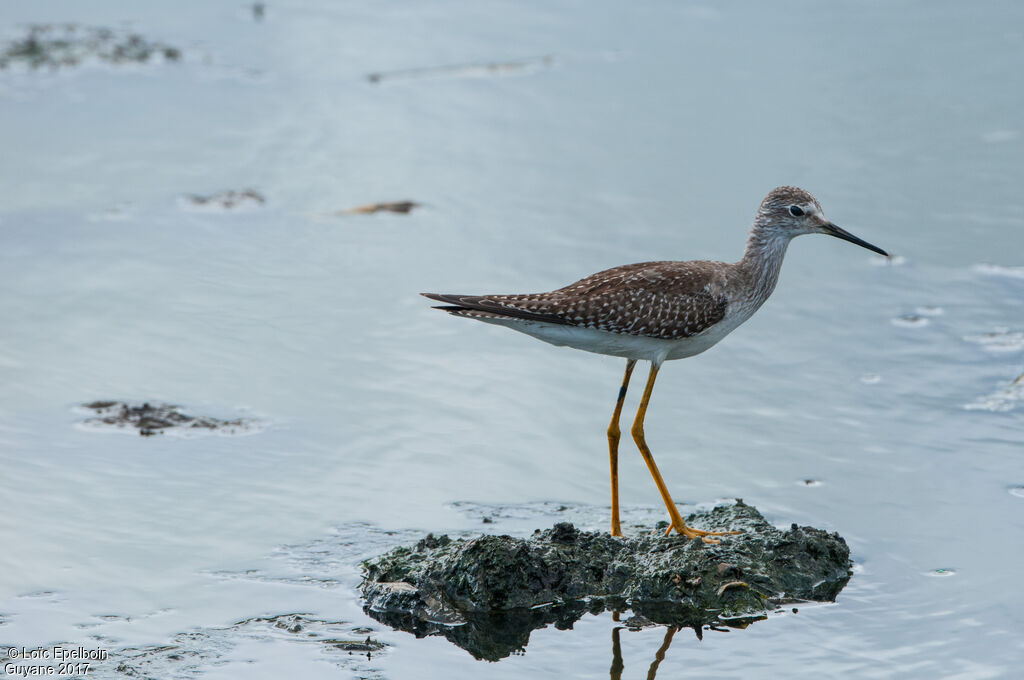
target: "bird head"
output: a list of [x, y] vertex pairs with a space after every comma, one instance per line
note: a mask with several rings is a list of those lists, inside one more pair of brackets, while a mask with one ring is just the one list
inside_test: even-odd
[[828, 235], [848, 241], [885, 256], [889, 256], [885, 251], [853, 235], [826, 219], [819, 202], [808, 192], [797, 187], [783, 186], [772, 190], [762, 202], [755, 220], [755, 228], [766, 236], [789, 239], [799, 235], [817, 233]]

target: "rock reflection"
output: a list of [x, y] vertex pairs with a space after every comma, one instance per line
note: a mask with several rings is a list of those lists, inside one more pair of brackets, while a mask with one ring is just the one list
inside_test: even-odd
[[[611, 670], [612, 678], [623, 670], [618, 631], [623, 629], [637, 631], [662, 626], [666, 628], [665, 638], [650, 667], [648, 678], [653, 678], [676, 632], [684, 628], [692, 629], [697, 639], [702, 639], [704, 630], [723, 631], [745, 628], [755, 621], [766, 620], [766, 615], [724, 619], [710, 619], [689, 608], [658, 603], [645, 606], [635, 603], [630, 610], [622, 601], [613, 602], [594, 599], [587, 602], [579, 602], [557, 606], [510, 610], [465, 616], [465, 621], [456, 625], [427, 621], [413, 615], [368, 610], [367, 614], [376, 620], [393, 628], [411, 633], [417, 637], [442, 636], [479, 660], [498, 661], [512, 655], [524, 653], [533, 631], [553, 625], [556, 630], [571, 630], [576, 622], [588, 614], [595, 615], [611, 611], [613, 621], [623, 624], [613, 628], [613, 658]], [[632, 612], [626, 620], [621, 619], [623, 612]]]
[[508, 610], [466, 615], [464, 622], [456, 625], [440, 622], [428, 621], [414, 615], [391, 612], [367, 610], [369, 616], [393, 628], [412, 633], [418, 638], [437, 635], [443, 636], [457, 646], [467, 651], [478, 660], [497, 661], [525, 650], [532, 631], [552, 625], [559, 630], [570, 630], [574, 623], [588, 613], [600, 613], [604, 606], [598, 603], [596, 609], [588, 603], [578, 602], [561, 606]]

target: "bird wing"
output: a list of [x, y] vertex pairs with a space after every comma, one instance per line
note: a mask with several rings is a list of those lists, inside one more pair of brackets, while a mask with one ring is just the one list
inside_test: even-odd
[[611, 332], [673, 340], [693, 336], [720, 322], [725, 317], [728, 299], [713, 292], [712, 282], [716, 263], [692, 262], [649, 262], [618, 267], [594, 274], [563, 288], [551, 292], [534, 294], [475, 296], [424, 294], [428, 298], [447, 303], [443, 310], [453, 312], [472, 310], [500, 316], [597, 329]]
[[514, 299], [524, 296], [508, 295], [499, 295], [487, 296], [421, 293], [425, 297], [448, 304], [434, 307], [443, 311], [456, 312], [470, 310], [496, 316], [517, 318], [556, 324], [569, 325], [570, 322], [554, 313], [546, 313], [529, 311], [524, 303]]

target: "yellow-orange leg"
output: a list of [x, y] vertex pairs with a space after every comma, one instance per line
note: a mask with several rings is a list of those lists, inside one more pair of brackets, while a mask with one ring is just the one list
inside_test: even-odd
[[644, 437], [644, 420], [659, 367], [657, 363], [652, 362], [650, 373], [631, 431], [633, 437], [645, 461], [669, 512], [671, 524], [665, 535], [670, 534], [673, 529], [691, 539], [700, 537], [705, 543], [720, 543], [717, 539], [707, 537], [734, 534], [740, 532], [711, 532], [697, 529], [687, 526], [675, 505], [663, 480]]
[[636, 363], [636, 359], [628, 359], [624, 376], [612, 418], [607, 431], [609, 445], [611, 484], [611, 536], [622, 536], [619, 515], [618, 482], [618, 445], [620, 438], [620, 432], [619, 423], [624, 400], [628, 387], [631, 375]]

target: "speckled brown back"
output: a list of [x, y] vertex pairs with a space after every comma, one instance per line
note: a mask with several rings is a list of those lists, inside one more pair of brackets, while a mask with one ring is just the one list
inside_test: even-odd
[[599, 272], [560, 289], [546, 293], [478, 296], [423, 294], [427, 297], [451, 305], [443, 310], [473, 316], [472, 312], [595, 329], [616, 333], [672, 340], [693, 336], [721, 321], [725, 317], [728, 300], [714, 283], [724, 263], [694, 261], [690, 262], [649, 262], [626, 265]]

